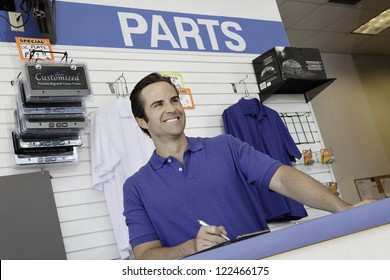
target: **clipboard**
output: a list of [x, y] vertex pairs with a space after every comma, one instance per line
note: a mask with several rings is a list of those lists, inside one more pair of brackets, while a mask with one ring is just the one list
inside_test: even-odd
[[203, 250], [190, 255], [189, 256], [195, 255], [201, 253], [218, 248], [235, 243], [251, 238], [264, 234], [269, 233], [270, 231], [270, 229], [264, 229], [266, 230], [262, 230], [245, 234], [239, 235], [236, 239], [228, 240], [224, 242], [218, 244], [209, 248]]

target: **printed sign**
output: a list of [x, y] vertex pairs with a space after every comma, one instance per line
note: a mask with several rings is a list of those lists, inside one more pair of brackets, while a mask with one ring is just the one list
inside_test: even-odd
[[182, 75], [182, 73], [170, 72], [162, 72], [160, 73], [163, 77], [164, 76], [170, 77], [170, 79], [175, 86], [179, 89], [180, 88], [184, 88], [184, 81]]
[[73, 95], [76, 91], [80, 95], [80, 90], [86, 90], [88, 95], [90, 92], [90, 87], [87, 75], [86, 66], [81, 64], [29, 64], [25, 66], [29, 83], [31, 90], [36, 90], [36, 95], [47, 95], [53, 91], [66, 91], [68, 95]]
[[185, 109], [195, 109], [194, 101], [193, 100], [191, 90], [188, 88], [179, 88], [179, 95], [182, 106]]
[[17, 44], [20, 57], [22, 61], [27, 61], [33, 59], [49, 60], [52, 61], [54, 60], [54, 56], [52, 52], [52, 48], [49, 39], [37, 38], [32, 38], [14, 37]]
[[[57, 45], [71, 45], [156, 50], [210, 52], [259, 54], [275, 46], [288, 46], [289, 44], [282, 21], [276, 21], [224, 16], [174, 12], [88, 4], [58, 1], [57, 6], [57, 16], [62, 15], [60, 24], [56, 25], [58, 37]], [[80, 24], [80, 18], [87, 14], [89, 19]]]

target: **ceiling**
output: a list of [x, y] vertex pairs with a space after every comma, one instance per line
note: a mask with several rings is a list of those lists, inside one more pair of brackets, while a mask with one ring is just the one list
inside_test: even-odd
[[390, 7], [390, 0], [363, 0], [355, 5], [336, 4], [328, 2], [328, 0], [276, 0], [278, 5], [283, 23], [291, 46], [298, 47], [305, 47], [318, 48], [321, 53], [364, 54], [373, 55], [390, 55], [390, 27], [375, 36], [369, 35], [361, 35], [353, 34], [350, 32], [373, 17]]

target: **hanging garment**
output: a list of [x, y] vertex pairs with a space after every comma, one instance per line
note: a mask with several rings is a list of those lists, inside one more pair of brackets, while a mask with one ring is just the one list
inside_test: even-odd
[[93, 115], [91, 129], [91, 150], [92, 172], [92, 186], [97, 190], [104, 191], [109, 214], [121, 259], [133, 258], [132, 250], [129, 244], [129, 238], [128, 229], [125, 223], [123, 212], [123, 185], [126, 179], [137, 171], [142, 166], [147, 163], [155, 148], [152, 141], [139, 127], [131, 111], [131, 104], [128, 98], [117, 98], [111, 102], [100, 107]]
[[[278, 113], [272, 109], [264, 105], [257, 99], [247, 99], [241, 98], [238, 102], [225, 110], [222, 114], [225, 132], [234, 136], [250, 144], [256, 149], [285, 164], [291, 166], [291, 162], [295, 162], [295, 158], [300, 158], [301, 154]], [[258, 194], [259, 196], [268, 222], [279, 220], [297, 219], [308, 216], [303, 204], [274, 192], [265, 190]]]

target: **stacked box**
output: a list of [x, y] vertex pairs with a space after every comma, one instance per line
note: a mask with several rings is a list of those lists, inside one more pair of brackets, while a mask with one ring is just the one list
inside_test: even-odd
[[334, 81], [331, 79], [327, 79], [326, 73], [323, 64], [322, 58], [318, 49], [310, 48], [284, 47], [274, 47], [253, 60], [253, 64], [259, 89], [260, 98], [262, 102], [274, 93], [305, 93], [306, 101], [310, 101], [318, 92], [313, 96], [312, 90], [326, 83]]

